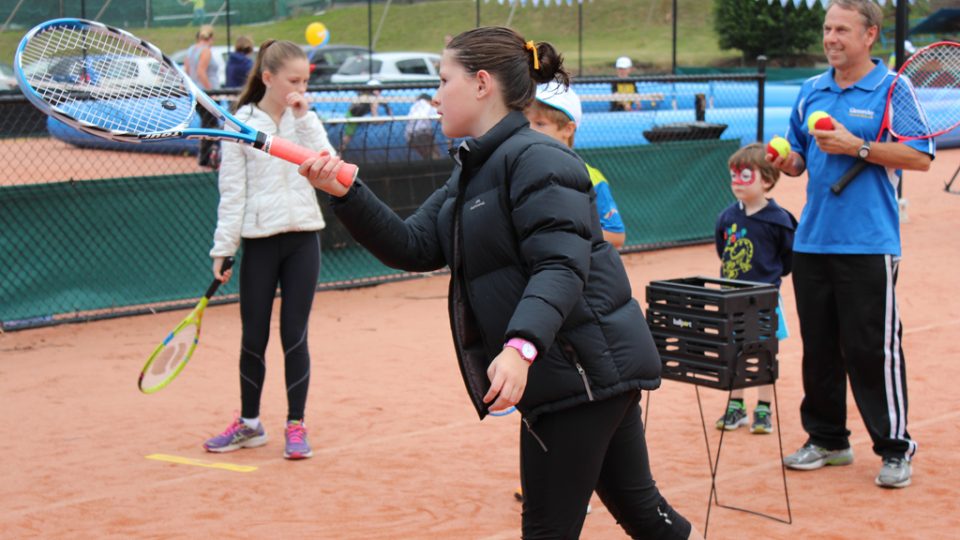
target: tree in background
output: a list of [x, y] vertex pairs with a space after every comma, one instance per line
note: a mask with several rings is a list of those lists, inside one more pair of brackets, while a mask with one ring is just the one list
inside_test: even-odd
[[789, 1], [785, 7], [778, 2], [769, 3], [765, 0], [715, 0], [714, 6], [715, 16], [715, 29], [718, 35], [718, 43], [721, 49], [739, 49], [742, 53], [744, 62], [753, 62], [757, 56], [763, 54], [771, 58], [795, 57], [805, 53], [821, 40], [824, 11], [818, 2], [810, 9], [803, 2], [799, 8]]

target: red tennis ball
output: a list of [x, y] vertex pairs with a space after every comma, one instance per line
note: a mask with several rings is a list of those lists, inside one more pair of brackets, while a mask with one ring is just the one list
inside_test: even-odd
[[830, 117], [825, 111], [815, 111], [811, 113], [807, 119], [808, 130], [812, 131], [814, 129], [822, 129], [818, 123], [825, 119], [830, 121], [830, 127], [824, 129], [833, 129], [832, 120], [831, 122]]
[[817, 120], [814, 125], [815, 128], [819, 130], [834, 130], [835, 128], [831, 117], [827, 116]]
[[790, 144], [785, 138], [777, 136], [772, 138], [768, 144], [766, 149], [767, 153], [773, 159], [779, 156], [779, 157], [786, 158], [790, 152]]

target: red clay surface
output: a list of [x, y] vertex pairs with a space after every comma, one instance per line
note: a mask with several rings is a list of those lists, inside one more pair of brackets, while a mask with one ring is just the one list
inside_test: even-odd
[[[269, 348], [263, 418], [272, 440], [264, 447], [222, 455], [204, 453], [201, 441], [223, 429], [239, 407], [237, 361], [240, 335], [237, 304], [213, 307], [206, 314], [200, 348], [182, 376], [156, 395], [140, 395], [135, 380], [148, 353], [186, 311], [0, 334], [0, 394], [5, 411], [0, 448], [0, 538], [331, 538], [362, 539], [433, 538], [507, 539], [519, 537], [520, 505], [511, 497], [517, 482], [518, 415], [478, 422], [466, 397], [454, 358], [446, 315], [447, 277], [441, 276], [362, 289], [317, 294], [310, 333], [313, 364], [307, 419], [315, 457], [293, 463], [282, 459], [282, 428], [285, 412], [282, 360], [276, 330]], [[960, 150], [942, 151], [929, 174], [909, 174], [905, 190], [909, 202], [899, 289], [910, 396], [910, 432], [920, 444], [911, 488], [885, 491], [872, 484], [879, 465], [851, 398], [849, 422], [856, 459], [853, 465], [810, 472], [787, 472], [793, 525], [725, 509], [712, 509], [708, 533], [710, 538], [954, 538], [960, 524], [955, 505], [960, 478], [960, 396], [955, 387], [960, 377], [960, 299], [956, 293], [960, 263], [960, 196], [945, 194], [942, 186], [960, 163]], [[709, 490], [709, 473], [694, 386], [665, 380], [650, 402], [648, 437], [656, 479], [671, 503], [703, 530]], [[757, 436], [741, 430], [726, 436], [717, 483], [722, 502], [786, 517], [776, 436]], [[705, 245], [624, 256], [638, 299], [649, 281], [718, 272], [713, 246]], [[806, 439], [799, 422], [801, 348], [790, 279], [782, 290], [792, 337], [781, 344], [781, 376], [778, 387], [785, 452], [790, 452]], [[623, 534], [596, 497], [582, 535], [589, 539], [623, 538]], [[149, 460], [145, 456], [159, 453], [200, 460], [258, 467], [245, 473]], [[785, 178], [773, 193], [781, 204], [800, 215], [804, 181]], [[700, 389], [708, 422], [720, 415], [725, 397], [720, 391]], [[708, 429], [714, 450], [719, 432]]]
[[0, 156], [7, 157], [4, 172], [7, 180], [0, 180], [0, 185], [14, 185], [133, 176], [143, 176], [193, 173], [207, 171], [197, 164], [196, 155], [172, 155], [80, 148], [50, 137], [46, 138], [0, 140]]

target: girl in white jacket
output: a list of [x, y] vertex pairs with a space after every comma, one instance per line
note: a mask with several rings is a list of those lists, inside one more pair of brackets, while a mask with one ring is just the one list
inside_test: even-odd
[[[308, 320], [319, 274], [321, 253], [319, 231], [325, 226], [314, 188], [297, 171], [297, 166], [241, 144], [224, 143], [219, 178], [220, 201], [212, 251], [214, 277], [224, 282], [230, 279], [232, 271], [220, 272], [224, 259], [236, 253], [242, 241], [244, 252], [240, 264], [240, 305], [242, 325], [242, 344], [240, 358], [241, 415], [222, 433], [206, 441], [203, 447], [212, 452], [226, 452], [266, 444], [267, 435], [259, 419], [261, 393], [265, 375], [265, 351], [268, 340], [272, 308], [278, 284], [281, 290], [280, 334], [284, 351], [288, 409], [284, 458], [293, 459], [309, 458], [312, 454], [303, 420], [310, 375], [310, 361], [307, 343]], [[270, 135], [276, 135], [317, 151], [335, 152], [318, 117], [310, 109], [304, 95], [309, 77], [309, 62], [300, 48], [292, 42], [268, 40], [261, 45], [255, 64], [237, 102], [235, 115], [249, 125]]]

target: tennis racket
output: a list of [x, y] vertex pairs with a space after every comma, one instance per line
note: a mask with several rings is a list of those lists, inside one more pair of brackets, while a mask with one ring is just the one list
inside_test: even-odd
[[[40, 24], [29, 31], [21, 40], [15, 54], [15, 76], [24, 95], [42, 112], [84, 132], [105, 139], [136, 143], [178, 138], [228, 141], [247, 145], [298, 165], [319, 153], [286, 140], [257, 131], [240, 121], [210, 98], [171, 60], [155, 46], [125, 31], [92, 21], [77, 19], [55, 19]], [[190, 121], [198, 104], [218, 118], [227, 129], [190, 128]], [[355, 165], [344, 163], [336, 178], [349, 188], [359, 171]]]
[[[944, 41], [932, 44], [921, 49], [908, 59], [898, 72], [888, 92], [884, 115], [876, 141], [881, 141], [887, 131], [901, 142], [935, 137], [960, 126], [960, 43]], [[848, 184], [869, 165], [865, 160], [858, 158], [857, 162], [838, 180], [830, 188], [835, 195], [841, 194]]]
[[[166, 337], [152, 353], [141, 371], [138, 382], [139, 389], [144, 393], [149, 394], [156, 392], [168, 385], [186, 366], [198, 344], [203, 313], [210, 299], [221, 285], [221, 281], [214, 279], [203, 296], [189, 315], [182, 320]], [[224, 259], [221, 269], [221, 273], [225, 272], [231, 268], [234, 262], [232, 256]]]

